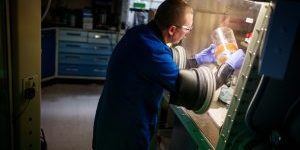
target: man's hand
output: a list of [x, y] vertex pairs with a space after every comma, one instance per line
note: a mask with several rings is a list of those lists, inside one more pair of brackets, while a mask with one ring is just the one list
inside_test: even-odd
[[197, 62], [197, 64], [211, 63], [215, 63], [216, 62], [215, 53], [215, 48], [216, 48], [215, 44], [211, 44], [209, 47], [203, 50], [199, 53], [195, 54], [195, 58]]
[[244, 60], [245, 54], [243, 50], [241, 49], [238, 50], [229, 56], [225, 63], [226, 63], [232, 67], [232, 68], [236, 70], [236, 69], [240, 69], [241, 66]]

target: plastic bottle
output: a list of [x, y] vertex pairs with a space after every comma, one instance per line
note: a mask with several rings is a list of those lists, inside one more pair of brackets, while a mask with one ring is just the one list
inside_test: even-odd
[[211, 35], [212, 40], [214, 44], [216, 44], [215, 54], [216, 56], [217, 64], [220, 65], [226, 62], [227, 58], [233, 53], [238, 50], [238, 48], [234, 34], [232, 29], [227, 27], [220, 27], [216, 29], [215, 29]]

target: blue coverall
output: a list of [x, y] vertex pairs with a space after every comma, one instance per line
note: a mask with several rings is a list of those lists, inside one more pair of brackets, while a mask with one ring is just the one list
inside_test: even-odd
[[167, 89], [171, 92], [175, 92], [176, 81], [178, 77], [179, 71], [178, 66], [174, 63], [171, 49], [163, 42], [161, 33], [153, 21], [145, 25], [141, 25], [134, 27], [127, 31], [115, 48], [109, 62], [106, 79], [103, 91], [99, 101], [94, 122], [93, 141], [93, 149], [98, 150], [147, 150], [149, 146], [157, 121], [158, 112], [162, 98], [163, 89]]

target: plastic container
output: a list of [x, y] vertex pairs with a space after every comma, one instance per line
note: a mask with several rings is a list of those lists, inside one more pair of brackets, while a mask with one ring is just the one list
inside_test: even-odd
[[233, 53], [238, 50], [238, 48], [234, 34], [232, 29], [227, 27], [220, 27], [216, 29], [215, 29], [211, 35], [212, 40], [215, 45], [216, 43], [216, 48], [215, 52], [217, 64], [220, 65], [224, 64], [229, 56]]

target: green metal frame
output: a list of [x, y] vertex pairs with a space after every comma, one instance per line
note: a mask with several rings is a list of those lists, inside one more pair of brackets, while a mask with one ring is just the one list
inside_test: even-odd
[[251, 134], [245, 123], [245, 117], [246, 111], [250, 103], [259, 83], [260, 77], [261, 77], [258, 73], [258, 53], [261, 52], [263, 43], [268, 25], [269, 21], [269, 17], [271, 13], [272, 9], [272, 4], [270, 3], [268, 4], [262, 5], [253, 31], [253, 36], [252, 41], [248, 47], [243, 66], [241, 69], [238, 79], [238, 82], [226, 117], [220, 134], [220, 138], [216, 149], [220, 150], [227, 149], [244, 149], [243, 147], [247, 144], [245, 139], [249, 138]]
[[178, 118], [188, 132], [191, 137], [194, 141], [195, 144], [198, 145], [198, 149], [201, 150], [206, 150], [213, 149], [213, 147], [209, 142], [207, 138], [200, 132], [198, 127], [197, 126], [189, 116], [189, 115], [184, 112], [180, 106], [171, 105], [171, 107], [174, 112], [174, 113]]

